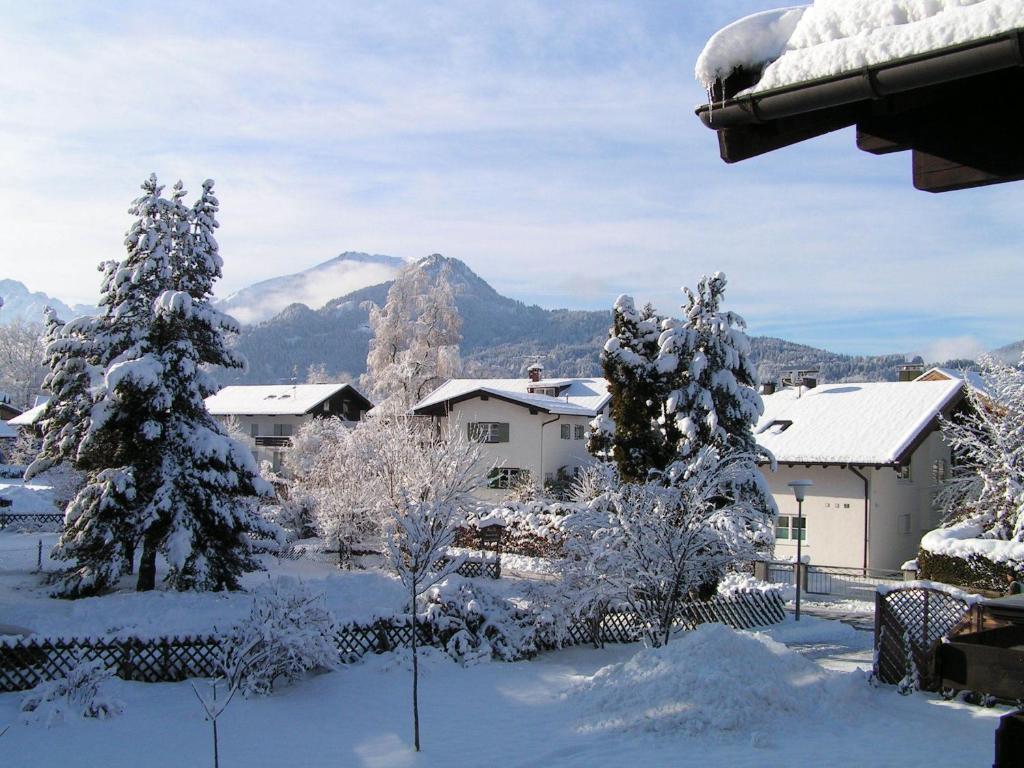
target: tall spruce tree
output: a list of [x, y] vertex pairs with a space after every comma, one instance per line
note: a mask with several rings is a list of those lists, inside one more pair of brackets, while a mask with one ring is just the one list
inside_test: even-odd
[[[704, 448], [715, 448], [722, 457], [741, 454], [772, 459], [756, 442], [752, 430], [763, 411], [763, 403], [757, 390], [758, 376], [750, 357], [750, 342], [744, 331], [746, 324], [741, 316], [721, 308], [727, 281], [724, 273], [718, 272], [702, 277], [695, 293], [684, 287], [687, 298], [682, 322], [674, 323], [661, 335], [658, 368], [667, 378], [668, 391], [666, 411], [678, 429], [676, 472], [681, 472]], [[775, 506], [766, 484], [755, 466], [751, 466], [748, 472], [734, 474], [730, 496], [768, 514], [774, 514]]]
[[600, 417], [592, 423], [591, 451], [607, 450], [610, 441], [611, 453], [622, 479], [627, 482], [645, 481], [652, 470], [663, 470], [674, 457], [678, 437], [673, 420], [665, 417], [665, 379], [658, 369], [660, 319], [649, 304], [638, 312], [631, 296], [621, 294], [616, 301], [613, 310], [613, 325], [601, 354], [602, 367], [611, 395], [611, 415], [615, 431], [609, 435]]
[[[60, 591], [71, 596], [103, 591], [131, 569], [137, 548], [142, 547], [137, 586], [141, 591], [155, 587], [157, 553], [162, 553], [170, 566], [168, 582], [173, 588], [233, 589], [241, 572], [254, 567], [245, 531], [263, 526], [252, 513], [252, 496], [270, 493], [247, 449], [229, 439], [205, 409], [203, 399], [217, 389], [203, 365], [241, 366], [241, 360], [225, 347], [223, 332], [238, 330], [236, 323], [209, 306], [211, 285], [220, 274], [221, 263], [213, 233], [217, 204], [210, 181], [204, 184], [204, 193], [191, 211], [182, 204], [184, 192], [179, 181], [168, 200], [152, 175], [129, 211], [138, 217], [126, 236], [126, 260], [104, 267], [100, 317], [78, 328], [92, 368], [100, 373], [89, 392], [90, 407], [85, 422], [58, 392], [46, 432], [79, 429], [81, 436], [73, 456], [77, 468], [87, 471], [87, 484], [68, 506], [65, 531], [54, 554], [75, 564], [65, 573]], [[59, 368], [68, 366], [63, 358], [54, 360]]]

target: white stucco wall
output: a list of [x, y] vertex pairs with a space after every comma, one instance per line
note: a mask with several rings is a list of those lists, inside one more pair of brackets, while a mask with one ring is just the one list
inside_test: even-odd
[[[847, 468], [836, 466], [780, 466], [775, 474], [762, 468], [781, 515], [797, 515], [797, 503], [787, 483], [796, 479], [811, 479], [815, 484], [808, 491], [803, 507], [807, 534], [801, 548], [812, 564], [857, 567], [862, 567], [864, 551], [864, 483]], [[949, 452], [938, 432], [933, 432], [912, 455], [910, 479], [900, 479], [893, 468], [859, 468], [860, 472], [868, 477], [870, 486], [868, 533], [868, 568], [896, 570], [907, 560], [916, 557], [921, 535], [939, 524], [938, 515], [931, 507], [936, 488], [933, 472], [934, 462], [941, 459], [949, 466]], [[796, 555], [796, 541], [776, 541], [775, 556], [781, 560]]]
[[[465, 433], [469, 422], [496, 422], [509, 424], [509, 441], [501, 443], [486, 443], [481, 447], [486, 465], [529, 470], [534, 483], [539, 486], [546, 479], [552, 479], [561, 467], [573, 468], [587, 463], [592, 459], [586, 449], [586, 439], [574, 439], [575, 425], [582, 425], [585, 432], [591, 417], [579, 416], [560, 416], [539, 412], [532, 415], [528, 408], [492, 397], [487, 400], [476, 398], [455, 404], [447, 420], [448, 424], [456, 425]], [[508, 491], [483, 488], [480, 493], [481, 497], [496, 500], [506, 495]], [[568, 424], [573, 428], [568, 440], [560, 439], [561, 424]]]

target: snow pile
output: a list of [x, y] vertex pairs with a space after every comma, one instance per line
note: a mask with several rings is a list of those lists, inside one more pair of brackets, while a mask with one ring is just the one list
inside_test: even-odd
[[977, 556], [992, 562], [1016, 565], [1024, 562], [1024, 542], [989, 538], [983, 538], [984, 527], [976, 521], [969, 521], [946, 528], [940, 528], [929, 532], [921, 539], [921, 548], [933, 554], [950, 556], [965, 559]]
[[780, 585], [758, 580], [749, 574], [738, 572], [729, 572], [718, 582], [717, 593], [722, 596], [730, 597], [740, 592], [758, 591], [765, 592], [779, 590]]
[[695, 76], [709, 90], [717, 79], [724, 79], [736, 68], [754, 69], [765, 68], [760, 79], [748, 92], [758, 92], [847, 72], [980, 39], [1024, 27], [1024, 5], [1018, 0], [817, 0], [811, 5], [755, 14], [723, 28], [710, 39], [696, 62]]
[[866, 704], [870, 689], [861, 676], [832, 673], [768, 637], [737, 632], [722, 625], [707, 624], [678, 638], [661, 648], [641, 651], [628, 661], [603, 667], [571, 694], [586, 713], [580, 730], [587, 732], [643, 730], [656, 733], [697, 735], [734, 733], [747, 734], [756, 723], [760, 732], [752, 735], [763, 742], [767, 734], [788, 732], [793, 722], [818, 722], [831, 717], [845, 722]]

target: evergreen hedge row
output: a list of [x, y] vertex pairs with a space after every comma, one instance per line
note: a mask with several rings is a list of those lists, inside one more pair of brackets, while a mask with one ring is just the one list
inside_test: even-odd
[[998, 563], [978, 555], [971, 555], [966, 558], [933, 553], [921, 548], [918, 555], [918, 578], [952, 585], [967, 589], [987, 590], [1002, 593], [1007, 589], [1007, 576], [1013, 576], [1016, 580], [1024, 581], [1024, 563]]

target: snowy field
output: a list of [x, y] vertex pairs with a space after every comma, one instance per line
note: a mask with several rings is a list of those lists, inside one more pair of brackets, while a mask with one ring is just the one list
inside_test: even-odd
[[[871, 604], [848, 601], [804, 602], [807, 615], [762, 632], [738, 632], [713, 624], [677, 637], [666, 649], [653, 650], [637, 645], [556, 650], [524, 663], [487, 662], [463, 668], [435, 649], [425, 649], [420, 688], [424, 752], [411, 752], [411, 671], [408, 651], [370, 657], [334, 672], [311, 677], [264, 698], [237, 698], [219, 721], [222, 766], [612, 766], [758, 766], [784, 760], [813, 765], [846, 766], [990, 765], [998, 709], [984, 709], [922, 693], [903, 698], [891, 688], [868, 685], [872, 635], [830, 617], [870, 616]], [[114, 680], [108, 690], [126, 706], [123, 714], [110, 720], [68, 720], [50, 726], [24, 722], [20, 709], [23, 693], [0, 694], [0, 749], [0, 766], [43, 768], [50, 766], [211, 766], [211, 733], [189, 683], [147, 684]], [[0, 623], [24, 627], [40, 634], [167, 634], [225, 629], [249, 613], [251, 594], [135, 593], [129, 579], [115, 595], [70, 601], [47, 598], [44, 573], [58, 567], [46, 556], [57, 534], [0, 532]], [[298, 576], [319, 593], [340, 621], [368, 621], [402, 611], [406, 595], [394, 578], [377, 570], [340, 572], [331, 563], [263, 557], [270, 572], [247, 575], [246, 589], [282, 575]], [[523, 582], [515, 577], [487, 584], [499, 592], [523, 589]], [[544, 572], [543, 563], [523, 558], [509, 571]], [[26, 489], [20, 503], [42, 506], [44, 492]], [[38, 542], [43, 541], [43, 574], [35, 573]]]
[[[797, 626], [792, 619], [766, 633], [742, 633], [712, 624], [674, 640], [666, 649], [648, 650], [636, 645], [570, 649], [547, 653], [533, 661], [514, 663], [491, 662], [464, 669], [429, 648], [420, 683], [424, 751], [416, 756], [410, 749], [410, 674], [407, 654], [387, 654], [298, 683], [265, 699], [237, 699], [220, 719], [222, 766], [623, 766], [758, 766], [784, 760], [806, 765], [873, 766], [987, 765], [992, 759], [993, 732], [1001, 709], [983, 709], [924, 693], [902, 698], [893, 688], [870, 688], [863, 671], [836, 671], [827, 660], [815, 661], [769, 638], [798, 643], [802, 648], [858, 645], [869, 660], [870, 636], [837, 622], [807, 617]], [[0, 726], [12, 724], [0, 741], [0, 764], [7, 766], [210, 766], [210, 734], [189, 684], [145, 684], [114, 681], [110, 689], [126, 705], [124, 714], [112, 720], [63, 722], [50, 727], [21, 724], [18, 709], [23, 694], [0, 694]]]

